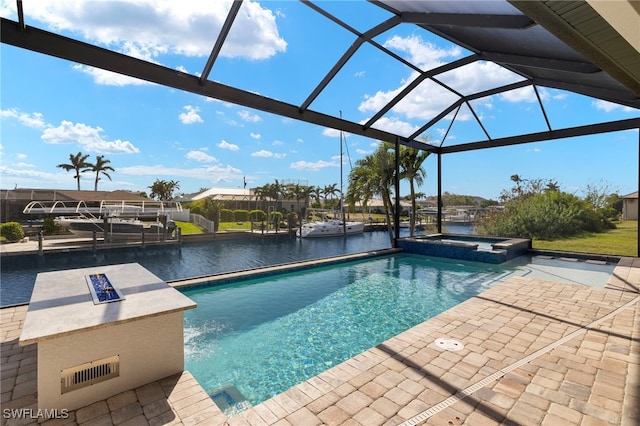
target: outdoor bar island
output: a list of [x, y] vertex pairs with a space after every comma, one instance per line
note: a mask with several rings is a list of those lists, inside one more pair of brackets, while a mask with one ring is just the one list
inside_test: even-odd
[[40, 273], [37, 277], [19, 341], [20, 345], [38, 344], [38, 409], [76, 409], [119, 393], [183, 371], [184, 367], [183, 311], [197, 307], [195, 303], [137, 263]]

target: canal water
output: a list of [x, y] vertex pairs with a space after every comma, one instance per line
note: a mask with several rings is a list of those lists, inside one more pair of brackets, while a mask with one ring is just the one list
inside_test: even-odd
[[381, 249], [390, 247], [389, 235], [384, 232], [367, 232], [360, 235], [315, 239], [299, 239], [288, 234], [271, 236], [230, 239], [222, 239], [198, 243], [184, 243], [180, 247], [173, 245], [162, 248], [149, 246], [143, 249], [139, 247], [68, 253], [46, 253], [41, 256], [36, 254], [20, 256], [4, 256], [0, 265], [0, 307], [28, 302], [37, 274], [41, 272], [135, 262], [139, 263], [163, 280], [167, 281], [249, 269], [292, 262]]
[[[137, 262], [163, 280], [168, 281], [250, 269], [267, 266], [347, 254], [383, 249], [391, 246], [388, 234], [384, 230], [345, 237], [338, 237], [311, 239], [300, 239], [288, 234], [259, 237], [240, 237], [236, 239], [222, 239], [199, 243], [186, 243], [181, 245], [179, 249], [175, 246], [164, 248], [151, 247], [141, 248], [123, 248], [106, 250], [66, 253], [48, 253], [42, 256], [36, 254], [27, 256], [5, 256], [0, 263], [0, 306], [28, 303], [37, 274], [41, 272]], [[470, 233], [473, 229], [464, 227], [446, 227], [449, 233]], [[400, 237], [408, 235], [408, 229], [401, 229]]]

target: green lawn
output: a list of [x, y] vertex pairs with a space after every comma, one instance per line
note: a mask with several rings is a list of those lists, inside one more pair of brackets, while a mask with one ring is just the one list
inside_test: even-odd
[[176, 226], [180, 227], [182, 236], [183, 235], [189, 235], [200, 234], [204, 233], [204, 229], [199, 226], [193, 223], [188, 222], [176, 221], [175, 220]]
[[532, 243], [534, 249], [546, 249], [553, 250], [583, 252], [613, 255], [630, 256], [637, 257], [637, 249], [638, 225], [637, 221], [626, 221], [617, 223], [617, 228], [604, 233], [591, 233], [572, 238], [551, 241], [535, 240]]
[[219, 224], [218, 231], [237, 230], [251, 230], [251, 222], [247, 221], [245, 222], [220, 222]]

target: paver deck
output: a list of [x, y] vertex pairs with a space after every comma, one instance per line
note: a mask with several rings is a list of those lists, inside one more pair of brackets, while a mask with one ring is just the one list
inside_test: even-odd
[[[473, 298], [293, 388], [233, 417], [225, 417], [188, 372], [143, 386], [69, 413], [68, 418], [45, 421], [45, 425], [143, 424], [264, 425], [461, 425], [640, 425], [640, 258], [621, 259], [605, 289], [518, 277], [512, 278]], [[19, 347], [17, 343], [27, 306], [1, 309], [2, 424], [37, 424], [37, 418], [8, 418], [13, 412], [6, 409], [32, 409], [19, 413], [36, 415], [36, 346]], [[465, 345], [461, 351], [443, 350], [434, 342], [440, 338], [454, 339]]]

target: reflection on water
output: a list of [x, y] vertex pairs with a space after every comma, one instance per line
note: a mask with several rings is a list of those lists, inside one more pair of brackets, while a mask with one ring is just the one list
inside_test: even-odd
[[25, 303], [29, 301], [36, 275], [40, 272], [137, 262], [165, 281], [188, 278], [319, 258], [381, 249], [390, 247], [389, 236], [384, 232], [367, 232], [360, 235], [315, 239], [298, 239], [289, 235], [221, 240], [198, 243], [183, 244], [179, 249], [174, 246], [165, 249], [151, 248], [101, 250], [96, 253], [82, 252], [22, 256], [18, 259], [11, 258], [3, 259], [1, 269], [0, 305], [4, 306], [12, 304]]

